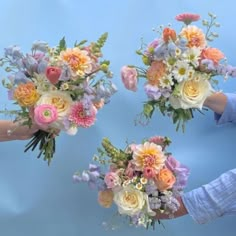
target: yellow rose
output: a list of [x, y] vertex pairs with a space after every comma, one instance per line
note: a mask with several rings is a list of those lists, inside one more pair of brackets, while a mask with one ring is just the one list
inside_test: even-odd
[[145, 211], [150, 215], [155, 215], [155, 212], [152, 211], [149, 206], [148, 198], [147, 194], [134, 188], [131, 184], [127, 186], [122, 188], [114, 192], [114, 202], [117, 204], [119, 213], [127, 215], [132, 216], [144, 210]]
[[108, 208], [112, 205], [114, 195], [112, 190], [110, 189], [105, 189], [107, 190], [99, 191], [98, 196], [98, 200], [99, 204], [103, 207]]
[[16, 88], [14, 92], [14, 97], [20, 106], [26, 107], [30, 107], [34, 105], [37, 101], [39, 99], [39, 95], [36, 89], [34, 84], [31, 82], [30, 82], [23, 84], [19, 84]]
[[179, 85], [178, 84], [175, 90], [176, 90], [177, 96], [174, 95], [170, 96], [169, 100], [171, 105], [176, 109], [181, 108], [185, 109], [192, 108], [197, 108], [202, 109], [203, 104], [206, 98], [212, 93], [213, 89], [210, 84], [208, 75], [207, 74], [199, 73], [196, 72], [193, 77], [193, 79], [187, 80], [182, 81]]

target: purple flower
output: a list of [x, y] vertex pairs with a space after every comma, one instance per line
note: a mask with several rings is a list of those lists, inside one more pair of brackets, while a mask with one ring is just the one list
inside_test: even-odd
[[173, 157], [171, 156], [169, 156], [166, 161], [166, 167], [171, 170], [171, 171], [175, 173], [176, 177], [176, 181], [173, 187], [178, 189], [182, 189], [186, 186], [190, 171], [189, 172], [189, 168], [184, 165], [183, 165]]
[[48, 44], [46, 42], [38, 40], [38, 41], [33, 42], [32, 46], [32, 50], [44, 52], [47, 52], [48, 48]]
[[161, 96], [162, 95], [160, 89], [158, 87], [150, 85], [151, 84], [146, 84], [144, 88], [146, 93], [149, 99], [150, 98], [152, 100], [158, 100]]
[[100, 189], [102, 188], [101, 183], [100, 185], [98, 181], [101, 174], [100, 171], [100, 167], [97, 166], [92, 164], [89, 164], [89, 169], [85, 171], [83, 171], [81, 175], [76, 173], [76, 174], [73, 175], [73, 179], [74, 181], [79, 183], [83, 182], [87, 182], [88, 184], [91, 188], [95, 188], [97, 185], [98, 189]]
[[37, 60], [32, 56], [28, 54], [22, 61], [24, 66], [29, 74], [31, 75], [35, 72], [37, 72], [37, 68], [38, 64]]
[[66, 81], [70, 80], [71, 76], [72, 75], [71, 70], [68, 65], [63, 65], [62, 68], [61, 74], [59, 78], [59, 81]]
[[213, 71], [217, 70], [216, 69], [214, 65], [214, 62], [212, 60], [208, 59], [203, 59], [201, 62], [201, 64], [205, 66], [207, 69], [208, 70]]
[[20, 47], [15, 45], [14, 46], [10, 46], [6, 48], [5, 49], [5, 57], [12, 57], [13, 60], [18, 60], [22, 58], [23, 56], [22, 52], [20, 51]]
[[168, 55], [168, 48], [166, 44], [162, 44], [160, 45], [159, 45], [155, 48], [154, 53], [154, 58], [157, 60], [161, 60], [165, 59]]

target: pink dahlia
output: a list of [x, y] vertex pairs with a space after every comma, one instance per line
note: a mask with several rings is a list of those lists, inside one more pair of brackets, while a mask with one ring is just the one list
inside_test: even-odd
[[78, 126], [80, 126], [84, 128], [88, 128], [89, 127], [95, 123], [97, 110], [92, 104], [90, 108], [91, 109], [85, 109], [82, 102], [77, 102], [72, 106], [71, 111], [69, 118], [70, 121]]
[[187, 25], [191, 24], [192, 22], [197, 21], [200, 19], [200, 15], [191, 13], [183, 13], [178, 15], [174, 18], [178, 21], [181, 21], [185, 23]]

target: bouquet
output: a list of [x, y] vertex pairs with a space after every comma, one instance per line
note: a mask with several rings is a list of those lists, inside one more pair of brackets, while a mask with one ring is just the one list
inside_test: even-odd
[[109, 208], [114, 202], [118, 209], [118, 214], [126, 216], [130, 224], [136, 226], [144, 226], [145, 228], [154, 227], [157, 220], [155, 216], [157, 212], [166, 214], [172, 217], [174, 213], [179, 207], [179, 203], [178, 198], [186, 185], [189, 174], [189, 169], [176, 160], [166, 149], [170, 145], [171, 141], [168, 137], [155, 136], [145, 140], [140, 144], [131, 143], [127, 145], [124, 150], [117, 148], [105, 137], [102, 142], [102, 148], [98, 148], [98, 155], [94, 155], [94, 160], [98, 161], [101, 165], [90, 164], [88, 170], [84, 170], [82, 173], [78, 172], [73, 175], [74, 180], [80, 183], [87, 182], [89, 186], [98, 188], [98, 202], [102, 207]]
[[65, 38], [62, 38], [57, 47], [51, 47], [45, 42], [41, 41], [37, 41], [32, 44], [31, 52], [24, 54], [18, 46], [11, 46], [5, 49], [5, 53], [4, 57], [0, 59], [1, 66], [3, 66], [8, 74], [6, 78], [2, 80], [3, 85], [8, 91], [8, 98], [18, 105], [20, 109], [2, 111], [3, 113], [15, 116], [15, 120], [22, 125], [26, 125], [30, 127], [35, 123], [40, 129], [26, 146], [25, 151], [39, 147], [39, 153], [38, 158], [43, 154], [45, 159], [49, 164], [55, 152], [55, 138], [61, 130], [70, 135], [75, 135], [79, 127], [86, 128], [91, 126], [95, 123], [98, 110], [108, 103], [111, 96], [116, 92], [116, 86], [111, 82], [112, 74], [109, 68], [109, 61], [105, 60], [101, 60], [103, 56], [101, 50], [107, 39], [108, 34], [104, 33], [98, 40], [87, 45], [87, 41], [75, 42], [73, 47], [67, 47]]
[[221, 75], [226, 78], [229, 76], [236, 77], [236, 67], [229, 66], [224, 55], [218, 48], [211, 47], [208, 43], [213, 41], [219, 35], [211, 30], [212, 28], [221, 26], [216, 21], [216, 15], [209, 13], [210, 20], [202, 20], [202, 25], [206, 28], [205, 33], [201, 28], [191, 23], [200, 19], [200, 15], [196, 14], [185, 13], [176, 16], [176, 20], [185, 23], [179, 33], [169, 25], [167, 27], [161, 26], [156, 31], [159, 35], [150, 44], [146, 45], [142, 43], [141, 48], [135, 52], [140, 56], [145, 67], [141, 67], [133, 65], [123, 66], [121, 70], [121, 77], [125, 87], [129, 90], [136, 91], [139, 78], [145, 78], [144, 89], [149, 101], [144, 102], [143, 108], [138, 121], [148, 121], [152, 116], [155, 109], [159, 109], [162, 114], [170, 116], [176, 126], [177, 131], [181, 125], [184, 132], [185, 122], [193, 118], [193, 111], [197, 110], [201, 112], [206, 98], [216, 89], [217, 81], [213, 76]]

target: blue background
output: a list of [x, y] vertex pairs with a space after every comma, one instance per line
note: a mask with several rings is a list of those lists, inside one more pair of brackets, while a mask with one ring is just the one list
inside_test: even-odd
[[[86, 169], [101, 140], [105, 136], [109, 137], [113, 143], [120, 147], [125, 147], [125, 140], [140, 142], [142, 138], [154, 135], [165, 135], [170, 137], [173, 142], [170, 149], [176, 158], [191, 168], [191, 174], [186, 191], [193, 189], [211, 181], [222, 173], [235, 167], [235, 146], [236, 127], [232, 124], [221, 126], [216, 126], [212, 111], [206, 111], [204, 115], [195, 112], [195, 118], [189, 122], [185, 133], [175, 132], [175, 127], [168, 118], [156, 113], [148, 126], [135, 126], [133, 121], [135, 117], [142, 109], [142, 103], [146, 98], [141, 87], [136, 93], [125, 90], [120, 79], [120, 68], [126, 64], [132, 64], [141, 65], [141, 59], [135, 54], [135, 50], [139, 48], [141, 36], [148, 43], [157, 36], [151, 29], [159, 25], [171, 23], [180, 28], [174, 20], [175, 15], [184, 12], [191, 12], [201, 14], [202, 18], [207, 18], [208, 11], [216, 14], [221, 25], [217, 31], [221, 36], [210, 45], [220, 48], [226, 55], [230, 64], [236, 65], [236, 54], [235, 9], [233, 0], [224, 1], [202, 0], [197, 1], [149, 0], [121, 0], [117, 1], [99, 0], [46, 0], [2, 0], [0, 6], [1, 37], [0, 48], [15, 44], [20, 45], [23, 51], [27, 52], [30, 48], [33, 41], [37, 39], [46, 41], [52, 46], [56, 45], [61, 37], [66, 36], [67, 42], [72, 45], [75, 40], [89, 39], [89, 41], [96, 40], [103, 32], [109, 32], [109, 37], [103, 51], [105, 58], [111, 60], [111, 68], [114, 73], [114, 82], [120, 91], [112, 98], [111, 102], [101, 110], [98, 116], [96, 125], [88, 129], [80, 129], [76, 136], [69, 136], [62, 134], [57, 139], [57, 151], [50, 167], [41, 159], [36, 159], [36, 153], [23, 153], [25, 141], [15, 141], [0, 143], [1, 148], [0, 167], [0, 235], [6, 236], [51, 235], [55, 236], [102, 235], [160, 235], [185, 236], [209, 235], [220, 236], [224, 234], [228, 236], [235, 236], [235, 217], [226, 217], [218, 219], [205, 225], [198, 225], [188, 215], [174, 220], [164, 222], [165, 229], [161, 226], [154, 231], [133, 228], [121, 223], [118, 229], [111, 231], [102, 226], [102, 222], [108, 221], [112, 222], [111, 216], [115, 213], [115, 207], [108, 209], [100, 207], [97, 203], [97, 192], [90, 189], [85, 185], [80, 185], [73, 183], [72, 176], [75, 171]], [[236, 79], [229, 79], [226, 83], [220, 78], [219, 88], [227, 92], [235, 92]], [[0, 88], [1, 109], [10, 104], [7, 98], [5, 88]], [[4, 77], [3, 70], [0, 77]]]

